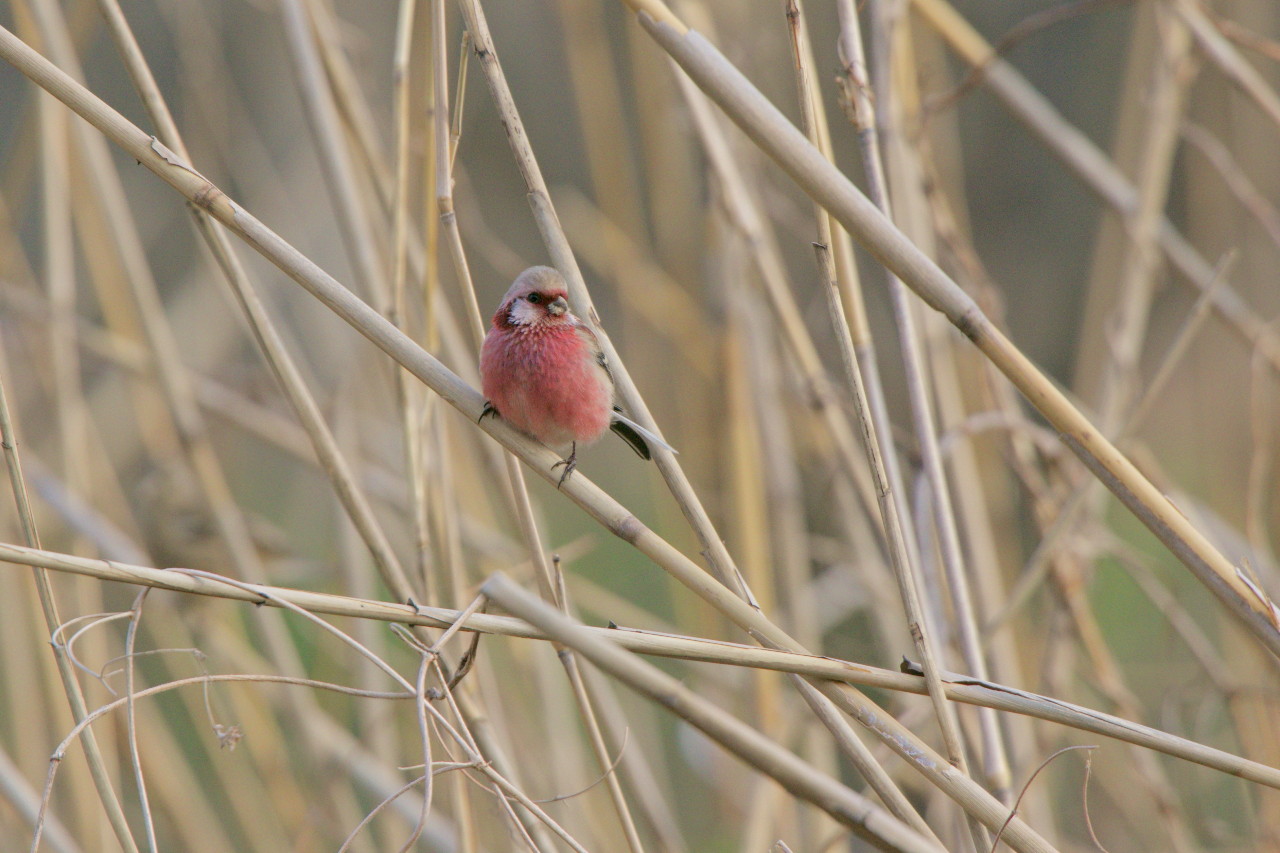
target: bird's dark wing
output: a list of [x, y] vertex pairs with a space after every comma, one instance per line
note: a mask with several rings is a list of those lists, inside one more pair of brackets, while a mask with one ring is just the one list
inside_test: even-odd
[[[609, 427], [626, 442], [640, 457], [646, 460], [651, 459], [651, 452], [647, 442], [642, 435], [625, 422], [614, 419]], [[615, 411], [622, 411], [615, 406]]]

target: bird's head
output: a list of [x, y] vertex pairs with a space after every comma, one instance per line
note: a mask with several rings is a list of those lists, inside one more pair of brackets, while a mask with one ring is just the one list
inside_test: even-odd
[[543, 266], [537, 266], [527, 269], [518, 276], [508, 291], [493, 318], [494, 327], [532, 327], [553, 325], [568, 322], [572, 319], [567, 299], [567, 286], [559, 272], [552, 268]]

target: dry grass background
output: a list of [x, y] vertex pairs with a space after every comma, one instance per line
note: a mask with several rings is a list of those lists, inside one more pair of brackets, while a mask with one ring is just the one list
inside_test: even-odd
[[[870, 0], [829, 3], [682, 2], [668, 21], [693, 26], [875, 199], [1177, 507], [1172, 540], [1212, 543], [1171, 553], [1082, 467], [1069, 446], [1101, 447], [1069, 424], [1032, 366], [1002, 368], [1038, 401], [1038, 413], [999, 371], [1000, 339], [971, 326], [982, 352], [884, 271], [669, 60], [664, 39], [622, 2], [149, 2], [10, 0], [0, 22], [124, 115], [111, 117], [70, 84], [59, 95], [113, 136], [116, 146], [13, 69], [54, 84], [13, 39], [0, 43], [0, 412], [14, 497], [0, 519], [0, 849], [69, 850], [716, 850], [991, 849], [995, 835], [1016, 850], [1259, 850], [1280, 848], [1275, 619], [1264, 590], [1280, 590], [1273, 550], [1280, 244], [1280, 9], [1269, 0], [1004, 3]], [[559, 493], [549, 483], [551, 454], [492, 420], [475, 427], [479, 326], [521, 268], [551, 261], [568, 273], [576, 310], [600, 316], [633, 413], [645, 407], [681, 454], [647, 465], [606, 439]], [[939, 280], [901, 251], [886, 259], [911, 289]], [[72, 719], [108, 706], [81, 740]], [[928, 679], [895, 671], [926, 653]], [[823, 200], [865, 242], [864, 225]], [[475, 666], [450, 684], [469, 649]], [[721, 98], [746, 91], [726, 76]]]

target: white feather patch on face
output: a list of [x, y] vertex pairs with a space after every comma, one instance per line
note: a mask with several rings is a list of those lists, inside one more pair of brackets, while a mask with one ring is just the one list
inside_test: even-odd
[[513, 302], [508, 312], [508, 321], [515, 325], [532, 325], [543, 321], [546, 316], [545, 305], [541, 303], [535, 304], [528, 301], [526, 297], [520, 297]]

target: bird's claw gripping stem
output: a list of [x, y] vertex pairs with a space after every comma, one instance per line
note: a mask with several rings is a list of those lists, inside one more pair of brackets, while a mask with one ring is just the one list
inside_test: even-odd
[[576, 468], [576, 441], [572, 447], [570, 455], [566, 458], [552, 465], [552, 471], [559, 467], [564, 466], [565, 470], [557, 483], [557, 489], [561, 488], [565, 481]]

